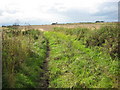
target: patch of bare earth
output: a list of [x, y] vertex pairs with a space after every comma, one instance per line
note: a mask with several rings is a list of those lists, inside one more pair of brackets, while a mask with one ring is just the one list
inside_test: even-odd
[[50, 50], [49, 46], [49, 42], [47, 40], [47, 47], [46, 58], [44, 62], [43, 63], [43, 68], [42, 66], [43, 71], [41, 75], [40, 73], [40, 79], [38, 88], [48, 88], [49, 86], [49, 72], [48, 68], [49, 56]]

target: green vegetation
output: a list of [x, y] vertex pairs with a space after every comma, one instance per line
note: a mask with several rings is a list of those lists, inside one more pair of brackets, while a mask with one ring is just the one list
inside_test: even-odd
[[[114, 48], [118, 48], [117, 43], [118, 38], [117, 34], [119, 30], [117, 27], [104, 27], [100, 29], [95, 31], [92, 31], [88, 29], [84, 28], [69, 29], [65, 28], [55, 28], [55, 30], [51, 32], [45, 32], [45, 36], [49, 39], [51, 52], [50, 53], [50, 60], [49, 64], [50, 76], [50, 83], [49, 87], [62, 88], [117, 88], [118, 86], [118, 77], [119, 73], [118, 72], [119, 68], [118, 63], [118, 57], [115, 55], [119, 53], [117, 52], [111, 54], [114, 55], [114, 58], [110, 57], [111, 53], [109, 53], [109, 47], [108, 46], [109, 44], [113, 44], [112, 45], [111, 49], [114, 50]], [[111, 38], [111, 36], [113, 40], [108, 42], [109, 38]], [[102, 51], [104, 50], [108, 50], [108, 51]], [[104, 41], [104, 42], [102, 41], [103, 39]], [[98, 38], [98, 42], [97, 40]], [[106, 44], [106, 48], [105, 46]]]
[[54, 31], [59, 32], [65, 33], [66, 35], [70, 35], [75, 36], [78, 41], [79, 41], [87, 47], [94, 47], [92, 46], [96, 47], [96, 46], [102, 49], [102, 51], [106, 51], [106, 53], [108, 53], [113, 57], [118, 56], [119, 51], [118, 53], [119, 44], [118, 46], [119, 38], [120, 29], [119, 27], [115, 25], [116, 26], [106, 26], [99, 28], [101, 29], [90, 30], [86, 28], [74, 28], [70, 29], [66, 28], [55, 28]]
[[[7, 87], [14, 88], [12, 87], [23, 88], [35, 88], [44, 85], [48, 86], [50, 88], [118, 88], [118, 78], [120, 74], [119, 71], [119, 65], [118, 65], [120, 57], [119, 56], [119, 50], [118, 52], [119, 44], [119, 38], [120, 28], [114, 25], [115, 26], [110, 26], [102, 27], [98, 29], [91, 30], [87, 28], [67, 28], [57, 27], [53, 29], [55, 30], [50, 31], [42, 32], [35, 30], [30, 30], [22, 31], [17, 28], [9, 27], [10, 28], [4, 30], [3, 33], [3, 54], [2, 52], [3, 60], [3, 88]], [[48, 83], [47, 85], [48, 81], [45, 83], [43, 79], [48, 78], [48, 74], [49, 76], [49, 85]], [[48, 64], [47, 69], [44, 67]], [[47, 51], [49, 47], [50, 51]], [[46, 69], [47, 70], [45, 72], [44, 69]], [[47, 62], [46, 60], [47, 57]], [[46, 64], [43, 63], [48, 63]]]
[[10, 28], [8, 29], [3, 31], [3, 54], [2, 52], [3, 60], [3, 88], [8, 88], [6, 87], [12, 88], [14, 87], [19, 88], [23, 88], [36, 87], [38, 86], [38, 82], [40, 74], [41, 73], [43, 72], [41, 68], [42, 68], [44, 59], [45, 59], [46, 55], [46, 44], [45, 39], [40, 31], [34, 30], [24, 31], [22, 32], [18, 30], [12, 29], [14, 28]]

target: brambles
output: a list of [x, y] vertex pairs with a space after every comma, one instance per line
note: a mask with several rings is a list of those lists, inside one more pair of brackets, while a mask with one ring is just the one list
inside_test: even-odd
[[119, 46], [118, 42], [119, 44], [119, 38], [120, 28], [116, 25], [112, 26], [106, 26], [102, 27], [99, 29], [92, 30], [85, 28], [74, 28], [70, 29], [66, 28], [57, 28], [59, 27], [54, 28], [54, 31], [57, 32], [62, 32], [66, 34], [67, 35], [74, 35], [76, 38], [76, 40], [80, 40], [80, 42], [81, 42], [85, 45], [87, 46], [85, 47], [93, 47], [97, 46], [101, 48], [103, 50], [101, 51], [106, 51], [107, 54], [108, 52], [111, 56], [111, 57], [115, 58], [116, 56], [118, 57], [119, 52], [118, 50]]
[[86, 40], [86, 45], [89, 46], [96, 46], [103, 47], [103, 50], [106, 50], [108, 54], [109, 53], [112, 57], [115, 57], [117, 53], [118, 54], [119, 53], [118, 50], [119, 45], [118, 47], [118, 42], [119, 36], [118, 35], [120, 32], [120, 28], [117, 27], [119, 26], [111, 26], [113, 27], [109, 26], [105, 26], [107, 27], [103, 27], [95, 31], [94, 32], [91, 36], [90, 34], [89, 36]]

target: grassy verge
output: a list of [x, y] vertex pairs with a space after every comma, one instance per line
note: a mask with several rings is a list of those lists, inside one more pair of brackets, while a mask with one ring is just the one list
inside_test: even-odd
[[37, 87], [39, 82], [38, 82], [40, 78], [41, 73], [43, 72], [42, 68], [43, 62], [46, 56], [46, 42], [44, 37], [42, 33], [36, 30], [30, 30], [21, 32], [21, 31], [10, 28], [3, 31], [3, 54], [2, 52], [3, 60], [3, 88], [28, 88]]

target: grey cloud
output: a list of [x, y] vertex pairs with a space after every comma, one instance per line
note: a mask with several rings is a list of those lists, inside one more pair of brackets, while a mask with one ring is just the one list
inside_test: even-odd
[[[87, 19], [90, 15], [91, 14], [87, 11], [82, 9], [74, 8], [67, 9], [66, 11], [60, 11], [54, 7], [50, 8], [48, 12], [51, 13], [53, 13], [61, 15], [67, 17], [72, 21], [74, 21], [78, 22], [82, 20], [83, 22], [83, 20], [87, 20]], [[65, 7], [60, 7], [63, 8]]]
[[6, 13], [11, 14], [15, 14], [19, 12], [18, 10], [14, 9], [15, 10], [11, 9], [5, 10], [0, 9], [0, 16], [3, 16], [5, 12]]
[[[99, 5], [97, 9], [98, 9], [98, 12], [97, 12], [93, 14], [89, 13], [89, 11], [83, 9], [75, 8], [71, 8], [65, 11], [61, 11], [56, 8], [55, 6], [51, 8], [50, 8], [48, 12], [51, 13], [53, 13], [68, 17], [70, 20], [68, 21], [74, 22], [89, 21], [103, 20], [106, 21], [113, 21], [117, 20], [118, 16], [117, 17], [118, 13], [117, 15], [118, 11], [117, 7], [118, 8], [117, 6], [119, 4], [116, 2], [107, 2], [105, 3], [104, 3], [100, 5]], [[60, 7], [63, 8], [65, 7]]]
[[3, 14], [3, 10], [0, 10], [0, 16], [4, 15]]
[[98, 7], [98, 10], [100, 10], [96, 13], [92, 15], [94, 16], [100, 16], [98, 17], [104, 16], [106, 20], [117, 20], [118, 16], [118, 3], [116, 2], [108, 2], [104, 3]]
[[119, 0], [118, 9], [118, 20], [120, 23], [120, 2]]
[[15, 14], [19, 12], [20, 11], [14, 10], [6, 10], [7, 13], [11, 14]]
[[[98, 12], [97, 12], [93, 14], [89, 13], [89, 11], [83, 9], [75, 8], [68, 9], [67, 11], [60, 11], [55, 7], [50, 8], [49, 11], [50, 13], [54, 13], [62, 15], [67, 17], [71, 19], [70, 20], [75, 22], [76, 20], [76, 22], [83, 21], [94, 21], [99, 20], [110, 21], [114, 21], [118, 19], [118, 3], [116, 2], [105, 2], [105, 3], [98, 5], [97, 10], [98, 8]], [[60, 7], [63, 8], [65, 7]]]

